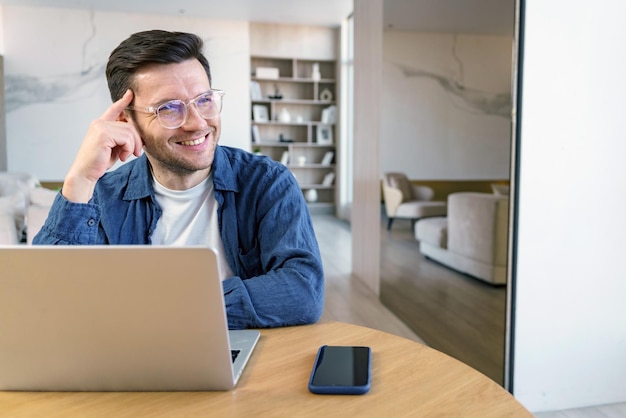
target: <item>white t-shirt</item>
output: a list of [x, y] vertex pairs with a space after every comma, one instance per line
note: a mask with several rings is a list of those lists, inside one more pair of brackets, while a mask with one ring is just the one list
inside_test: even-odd
[[218, 255], [218, 267], [220, 276], [222, 280], [233, 275], [225, 258], [222, 240], [219, 232], [217, 210], [218, 204], [215, 198], [213, 183], [211, 173], [206, 180], [191, 189], [179, 191], [167, 189], [153, 177], [153, 182], [157, 201], [162, 210], [162, 214], [151, 237], [152, 245], [172, 245], [176, 246], [195, 245], [207, 246], [216, 250]]

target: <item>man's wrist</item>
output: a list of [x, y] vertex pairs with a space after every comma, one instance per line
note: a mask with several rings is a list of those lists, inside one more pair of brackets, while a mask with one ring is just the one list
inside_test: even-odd
[[92, 198], [96, 182], [68, 175], [64, 180], [63, 187], [61, 192], [65, 199], [74, 203], [88, 203]]

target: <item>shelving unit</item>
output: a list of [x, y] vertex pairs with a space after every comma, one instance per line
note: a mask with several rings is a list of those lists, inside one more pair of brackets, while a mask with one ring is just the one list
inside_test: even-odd
[[[336, 65], [335, 60], [320, 60], [251, 56], [251, 103], [252, 147], [253, 151], [266, 155], [275, 160], [283, 162], [293, 173], [309, 203], [310, 211], [317, 213], [333, 213], [335, 208], [336, 190], [336, 148], [337, 134], [336, 129], [337, 107], [336, 103], [337, 85], [335, 77]], [[315, 190], [316, 198], [311, 200], [309, 190]], [[317, 67], [320, 77], [314, 77], [314, 71]]]

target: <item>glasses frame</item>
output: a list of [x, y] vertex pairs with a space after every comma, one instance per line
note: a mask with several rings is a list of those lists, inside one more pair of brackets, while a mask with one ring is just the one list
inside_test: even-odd
[[[187, 101], [176, 99], [166, 101], [158, 105], [147, 107], [128, 106], [126, 109], [133, 111], [137, 111], [154, 114], [161, 125], [162, 126], [167, 129], [177, 129], [186, 124], [189, 116], [189, 106], [193, 104], [200, 115], [206, 119], [214, 117], [220, 114], [222, 110], [223, 104], [222, 98], [226, 94], [225, 91], [217, 89], [211, 89]], [[159, 115], [159, 111], [162, 107], [172, 103], [180, 103], [184, 105], [184, 116], [182, 122], [176, 126], [166, 126]], [[202, 114], [197, 106], [197, 101], [201, 98], [209, 93], [218, 97], [219, 97], [219, 108], [217, 113], [213, 116], [207, 117]]]

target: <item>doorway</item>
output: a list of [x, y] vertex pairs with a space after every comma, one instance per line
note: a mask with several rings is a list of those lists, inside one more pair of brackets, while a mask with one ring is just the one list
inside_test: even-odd
[[[511, 123], [515, 7], [514, 2], [467, 0], [461, 2], [438, 2], [437, 6], [416, 0], [402, 4], [387, 0], [384, 4], [383, 67], [380, 149], [380, 175], [387, 171], [402, 171], [415, 181], [433, 188], [436, 200], [446, 200], [449, 194], [460, 191], [492, 193], [491, 184], [509, 182], [512, 146]], [[423, 256], [410, 221], [396, 221], [388, 232], [384, 210], [381, 205], [380, 234], [380, 300], [431, 346], [463, 361], [504, 386], [507, 287], [487, 283]], [[419, 16], [409, 23], [397, 16]], [[440, 28], [433, 26], [438, 19], [442, 22]]]

